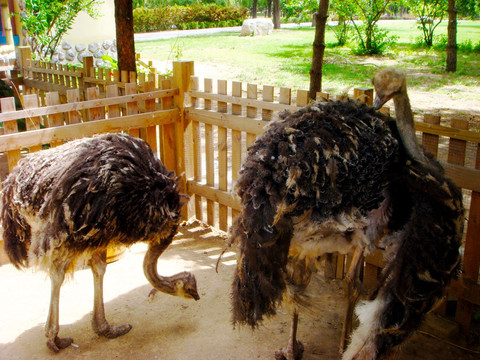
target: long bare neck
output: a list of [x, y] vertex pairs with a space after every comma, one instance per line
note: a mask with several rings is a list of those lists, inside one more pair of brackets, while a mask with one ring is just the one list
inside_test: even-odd
[[401, 137], [408, 154], [414, 159], [422, 163], [426, 163], [425, 157], [417, 141], [414, 126], [414, 119], [409, 99], [406, 91], [393, 97], [394, 102], [397, 126]]
[[165, 293], [175, 295], [177, 289], [175, 289], [175, 282], [185, 277], [185, 273], [181, 273], [171, 276], [162, 276], [158, 274], [157, 267], [157, 262], [159, 257], [168, 246], [169, 242], [164, 243], [166, 244], [151, 245], [147, 251], [143, 263], [144, 273], [147, 279], [155, 289]]

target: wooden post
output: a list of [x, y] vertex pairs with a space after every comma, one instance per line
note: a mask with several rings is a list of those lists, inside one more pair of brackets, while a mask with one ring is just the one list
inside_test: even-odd
[[[427, 151], [431, 153], [437, 158], [438, 154], [439, 136], [434, 134], [422, 133], [422, 144]], [[430, 124], [440, 125], [440, 121], [441, 117], [437, 115], [428, 114], [424, 114], [424, 122]]]
[[29, 76], [28, 75], [25, 70], [25, 66], [27, 66], [27, 61], [31, 61], [31, 50], [30, 46], [20, 46], [16, 48], [16, 52], [17, 66], [20, 70], [20, 73], [24, 79], [25, 78]]
[[[173, 86], [179, 89], [179, 94], [174, 97], [174, 104], [178, 109], [180, 113], [179, 121], [175, 123], [176, 170], [177, 176], [181, 176], [179, 186], [179, 190], [184, 193], [187, 193], [186, 180], [187, 175], [193, 176], [193, 153], [192, 149], [193, 133], [191, 124], [185, 124], [185, 118], [186, 94], [190, 89], [191, 84], [190, 80], [194, 73], [194, 61], [175, 61], [173, 64]], [[188, 219], [188, 207], [184, 206], [182, 210], [182, 215], [184, 219]], [[185, 136], [186, 135], [188, 148], [185, 150]]]
[[[16, 150], [7, 151], [7, 158], [9, 170], [10, 171], [13, 169], [21, 157], [20, 149], [14, 149]], [[1, 109], [2, 113], [11, 112], [17, 111], [16, 110], [14, 97], [0, 99]], [[17, 120], [4, 121], [4, 134], [8, 134], [17, 133], [18, 129]]]
[[[231, 157], [232, 175], [232, 184], [234, 184], [238, 178], [241, 167], [242, 157], [242, 135], [241, 131], [236, 130], [232, 130], [232, 153]], [[240, 98], [242, 97], [242, 83], [235, 80], [232, 84], [232, 96]], [[237, 104], [232, 104], [232, 115], [242, 115], [242, 106]], [[239, 213], [237, 210], [232, 210], [232, 218], [235, 218]], [[273, 97], [273, 90], [272, 95]]]
[[371, 88], [355, 88], [354, 91], [354, 99], [358, 100], [365, 103], [370, 106], [374, 105], [373, 104], [373, 89]]

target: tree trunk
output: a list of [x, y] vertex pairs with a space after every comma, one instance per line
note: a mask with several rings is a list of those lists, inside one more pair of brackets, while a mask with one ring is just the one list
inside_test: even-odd
[[280, 0], [272, 0], [273, 2], [273, 19], [274, 29], [280, 29]]
[[257, 16], [257, 6], [258, 0], [253, 0], [252, 11], [252, 18], [256, 18]]
[[131, 0], [114, 0], [115, 10], [116, 36], [117, 44], [118, 64], [119, 70], [136, 71], [136, 65], [134, 41], [133, 18], [133, 8]]
[[457, 19], [456, 21], [457, 14], [457, 10], [455, 7], [455, 0], [448, 0], [448, 9], [449, 19], [447, 28], [448, 36], [446, 58], [446, 72], [456, 72], [457, 54], [457, 43], [456, 39], [457, 31]]
[[272, 0], [269, 0], [267, 6], [267, 17], [270, 18], [272, 17]]
[[310, 85], [309, 96], [312, 100], [316, 98], [316, 93], [322, 90], [322, 76], [323, 60], [325, 49], [325, 29], [328, 16], [328, 10], [329, 0], [319, 0], [319, 8], [315, 15], [315, 36], [313, 44], [313, 50], [312, 65], [310, 71]]

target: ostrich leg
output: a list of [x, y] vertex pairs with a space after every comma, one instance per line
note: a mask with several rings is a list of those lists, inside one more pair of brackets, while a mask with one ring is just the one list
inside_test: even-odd
[[304, 348], [301, 342], [296, 340], [296, 335], [298, 323], [298, 314], [296, 308], [293, 313], [291, 327], [290, 337], [289, 342], [286, 348], [279, 350], [275, 351], [275, 360], [301, 360]]
[[342, 333], [340, 344], [340, 351], [342, 354], [346, 347], [348, 338], [352, 330], [353, 310], [360, 294], [360, 275], [363, 262], [364, 261], [363, 248], [355, 248], [352, 261], [345, 278], [344, 287], [346, 303], [346, 310], [343, 324]]
[[89, 263], [93, 274], [94, 284], [94, 307], [92, 323], [93, 330], [99, 335], [109, 338], [115, 338], [124, 335], [131, 329], [131, 325], [127, 324], [118, 326], [113, 326], [108, 323], [105, 317], [103, 294], [103, 280], [107, 265], [106, 260], [106, 250], [102, 250], [94, 253], [91, 258]]
[[50, 270], [49, 274], [51, 281], [51, 294], [49, 311], [47, 321], [45, 328], [45, 334], [47, 338], [47, 347], [54, 352], [58, 352], [72, 344], [73, 340], [72, 338], [60, 338], [57, 336], [59, 331], [59, 303], [60, 289], [63, 283], [65, 276], [65, 272], [68, 265], [62, 262], [57, 262]]

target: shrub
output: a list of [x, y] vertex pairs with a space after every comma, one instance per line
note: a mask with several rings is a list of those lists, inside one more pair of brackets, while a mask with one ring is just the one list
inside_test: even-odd
[[173, 28], [182, 29], [193, 29], [200, 28], [201, 26], [205, 27], [233, 26], [241, 24], [248, 16], [248, 8], [233, 6], [222, 7], [215, 4], [205, 5], [207, 4], [198, 4], [200, 5], [178, 6], [169, 6], [153, 8], [137, 8], [133, 10], [134, 32], [143, 32], [164, 30], [168, 30]]

